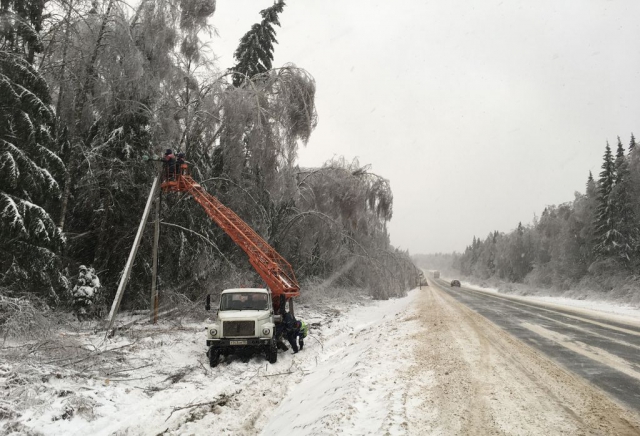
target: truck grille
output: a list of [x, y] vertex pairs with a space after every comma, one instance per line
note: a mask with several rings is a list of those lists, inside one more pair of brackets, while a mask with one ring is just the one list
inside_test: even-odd
[[223, 323], [223, 336], [226, 337], [254, 336], [255, 332], [255, 321], [227, 321]]

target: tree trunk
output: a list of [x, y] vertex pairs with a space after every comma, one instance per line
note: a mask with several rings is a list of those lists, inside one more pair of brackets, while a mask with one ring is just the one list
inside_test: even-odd
[[64, 89], [64, 85], [66, 73], [66, 65], [69, 42], [69, 38], [71, 15], [73, 8], [70, 2], [68, 9], [65, 19], [65, 30], [63, 48], [61, 71], [59, 81], [60, 82], [58, 94], [58, 100], [56, 104], [56, 115], [60, 117], [61, 104], [63, 99]]

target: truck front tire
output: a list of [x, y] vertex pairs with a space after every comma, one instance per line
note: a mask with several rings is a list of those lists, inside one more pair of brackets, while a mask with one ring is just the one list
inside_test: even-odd
[[269, 345], [266, 352], [266, 356], [269, 363], [273, 364], [277, 362], [277, 354], [278, 348], [275, 339], [273, 339], [269, 344]]
[[210, 367], [215, 367], [218, 365], [220, 356], [220, 350], [213, 347], [210, 347], [207, 353], [207, 354], [209, 358]]

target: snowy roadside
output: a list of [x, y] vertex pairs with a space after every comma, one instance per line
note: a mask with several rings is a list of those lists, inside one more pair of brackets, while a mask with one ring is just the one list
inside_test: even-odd
[[290, 351], [280, 353], [276, 364], [270, 366], [261, 355], [246, 359], [232, 356], [215, 368], [209, 368], [203, 344], [203, 323], [178, 324], [162, 323], [157, 326], [139, 326], [102, 344], [102, 335], [85, 331], [61, 332], [55, 355], [48, 355], [48, 344], [31, 344], [21, 348], [3, 349], [0, 355], [0, 382], [5, 388], [0, 394], [0, 433], [36, 435], [133, 435], [222, 434], [255, 435], [263, 429], [265, 434], [318, 434], [322, 428], [344, 428], [347, 421], [358, 435], [369, 429], [375, 434], [382, 426], [393, 434], [399, 433], [403, 422], [396, 422], [393, 411], [401, 406], [394, 390], [394, 372], [405, 367], [411, 358], [411, 344], [403, 338], [411, 333], [411, 322], [404, 323], [407, 308], [416, 295], [415, 290], [404, 298], [379, 302], [365, 301], [342, 314], [337, 308], [297, 307], [297, 315], [311, 324], [312, 329], [303, 351], [295, 355]]
[[261, 434], [266, 435], [349, 434], [406, 434], [406, 387], [398, 375], [414, 364], [413, 355], [416, 340], [413, 336], [418, 324], [412, 307], [420, 291], [413, 289], [406, 298], [381, 302], [372, 307], [363, 307], [350, 312], [346, 323], [337, 335], [325, 345], [325, 355], [316, 367], [310, 369], [308, 374], [282, 403]]

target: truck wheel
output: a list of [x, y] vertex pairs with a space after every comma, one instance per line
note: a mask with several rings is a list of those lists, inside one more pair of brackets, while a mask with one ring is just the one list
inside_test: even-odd
[[210, 367], [215, 367], [218, 365], [220, 356], [220, 350], [212, 347], [210, 347], [207, 353], [209, 358]]
[[267, 348], [266, 356], [269, 363], [273, 364], [277, 362], [277, 353], [278, 349], [275, 340], [273, 340], [270, 344], [268, 350]]

